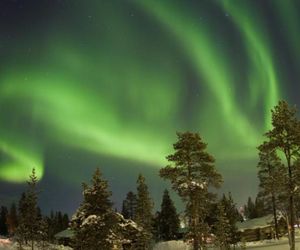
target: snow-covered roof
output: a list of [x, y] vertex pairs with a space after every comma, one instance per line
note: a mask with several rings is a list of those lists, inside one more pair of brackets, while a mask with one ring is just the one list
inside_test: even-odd
[[[264, 228], [269, 227], [274, 224], [274, 218], [272, 214], [271, 214], [258, 218], [252, 219], [242, 222], [237, 222], [236, 225], [238, 229], [238, 231], [242, 232], [246, 230], [253, 229]], [[278, 219], [282, 218], [280, 215]]]
[[56, 234], [53, 236], [57, 239], [68, 238], [72, 238], [74, 234], [73, 230], [72, 230], [69, 228]]

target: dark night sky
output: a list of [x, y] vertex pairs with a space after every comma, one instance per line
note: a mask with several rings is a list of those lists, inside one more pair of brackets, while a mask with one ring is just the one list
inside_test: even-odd
[[241, 205], [251, 195], [256, 195], [257, 189], [256, 167], [257, 159], [257, 147], [263, 140], [262, 134], [270, 128], [270, 109], [281, 99], [300, 106], [299, 96], [300, 62], [300, 2], [296, 0], [223, 0], [167, 1], [133, 0], [129, 1], [67, 0], [0, 0], [0, 205], [17, 200], [25, 187], [24, 182], [34, 166], [40, 178], [40, 205], [44, 211], [60, 209], [72, 214], [81, 200], [81, 182], [89, 180], [96, 167], [100, 167], [111, 188], [115, 204], [118, 208], [127, 192], [134, 189], [138, 173], [144, 173], [157, 208], [160, 204], [163, 189], [169, 185], [158, 177], [158, 170], [166, 164], [165, 156], [172, 152], [172, 145], [176, 140], [176, 131], [198, 131], [208, 144], [208, 150], [216, 157], [216, 166], [224, 178], [224, 184], [219, 193], [232, 191], [236, 201]]

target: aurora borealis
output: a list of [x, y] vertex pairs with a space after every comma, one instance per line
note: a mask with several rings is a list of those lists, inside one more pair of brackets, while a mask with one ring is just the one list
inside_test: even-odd
[[[37, 171], [43, 186], [49, 190], [43, 196], [45, 206], [63, 205], [71, 210], [80, 195], [80, 183], [89, 178], [95, 167], [100, 166], [109, 180], [117, 206], [129, 189], [134, 189], [136, 176], [139, 171], [145, 172], [146, 177], [156, 199], [160, 199], [161, 191], [166, 184], [158, 178], [158, 170], [166, 164], [165, 156], [169, 154], [176, 139], [176, 131], [198, 131], [208, 144], [208, 148], [217, 160], [217, 167], [225, 177], [225, 190], [231, 190], [238, 201], [244, 201], [246, 196], [255, 194], [257, 152], [256, 147], [261, 143], [262, 135], [270, 126], [270, 111], [279, 99], [285, 99], [292, 104], [300, 104], [298, 100], [300, 73], [300, 37], [298, 29], [300, 22], [300, 2], [295, 0], [244, 0], [159, 1], [141, 0], [120, 1], [40, 0], [2, 0], [0, 4], [1, 27], [0, 32], [0, 186], [0, 199], [8, 199], [9, 195], [16, 196], [34, 166]], [[61, 197], [52, 198], [55, 187], [67, 193], [72, 204], [66, 205]], [[244, 178], [248, 184], [236, 191], [236, 185], [242, 185]]]

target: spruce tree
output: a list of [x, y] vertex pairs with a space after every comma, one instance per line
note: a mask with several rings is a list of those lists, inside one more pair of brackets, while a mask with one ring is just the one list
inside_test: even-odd
[[68, 228], [69, 226], [69, 218], [67, 214], [63, 214], [62, 216], [62, 212], [58, 211], [57, 210], [54, 214], [54, 211], [51, 211], [49, 216], [46, 217], [45, 220], [47, 224], [48, 230], [48, 235], [49, 241], [53, 241], [54, 239], [54, 235]]
[[0, 211], [0, 235], [6, 236], [8, 235], [8, 231], [7, 222], [8, 211], [7, 207], [3, 206], [1, 206]]
[[252, 219], [261, 217], [267, 215], [268, 213], [267, 209], [265, 205], [265, 197], [264, 197], [259, 193], [260, 194], [256, 197], [254, 203], [251, 198], [251, 197], [248, 198], [247, 205], [244, 206], [245, 216], [248, 219]]
[[248, 197], [247, 204], [244, 206], [245, 216], [247, 219], [253, 219], [258, 217], [257, 215], [255, 203], [253, 202], [251, 197]]
[[160, 219], [160, 212], [158, 211], [156, 211], [153, 217], [152, 224], [152, 231], [153, 239], [157, 242], [161, 240], [160, 230], [161, 232], [160, 226], [161, 228]]
[[24, 219], [28, 216], [25, 216], [28, 210], [26, 200], [26, 195], [24, 191], [21, 195], [21, 197], [18, 203], [18, 225], [16, 229], [16, 239], [20, 246], [21, 249], [23, 247], [21, 246], [23, 243], [27, 244], [28, 242], [28, 237], [26, 229], [26, 221], [28, 221]]
[[46, 219], [47, 224], [48, 228], [48, 240], [49, 242], [53, 242], [54, 240], [54, 236], [57, 232], [55, 230], [55, 225], [54, 214], [53, 210], [51, 210], [50, 215], [51, 216], [47, 216]]
[[138, 244], [138, 249], [148, 249], [152, 235], [151, 233], [152, 231], [152, 216], [153, 202], [151, 198], [148, 190], [148, 186], [146, 185], [145, 178], [141, 173], [138, 177], [137, 182], [137, 199], [135, 215], [135, 222], [140, 226], [143, 228], [144, 233], [143, 235], [137, 244]]
[[164, 191], [161, 207], [161, 210], [158, 216], [159, 229], [158, 236], [159, 234], [159, 239], [165, 241], [173, 240], [177, 239], [179, 228], [179, 218], [175, 208], [174, 204], [169, 195], [168, 189]]
[[117, 224], [117, 218], [112, 208], [112, 202], [110, 201], [111, 193], [108, 189], [108, 183], [102, 177], [100, 170], [97, 169], [94, 174], [91, 181], [91, 185], [89, 186], [83, 182], [83, 201], [71, 221], [71, 227], [74, 231], [75, 235], [73, 245], [74, 250], [85, 250], [112, 249], [115, 240], [118, 236], [113, 232]]
[[298, 179], [295, 178], [295, 173], [300, 166], [297, 164], [295, 164], [299, 158], [300, 144], [300, 123], [296, 115], [298, 109], [289, 107], [289, 105], [284, 101], [280, 101], [277, 106], [276, 105], [272, 111], [272, 129], [266, 133], [266, 135], [270, 143], [270, 145], [273, 149], [279, 151], [283, 155], [284, 161], [284, 166], [286, 170], [287, 181], [286, 185], [287, 189], [286, 192], [288, 200], [288, 215], [290, 227], [290, 249], [295, 250], [295, 227], [294, 229], [295, 221], [295, 199], [298, 183]]
[[169, 179], [172, 183], [172, 187], [182, 198], [186, 205], [186, 214], [188, 217], [190, 222], [188, 227], [189, 231], [187, 236], [193, 240], [193, 244], [194, 250], [205, 247], [206, 243], [205, 239], [208, 235], [210, 230], [206, 218], [209, 212], [210, 203], [215, 199], [215, 195], [210, 191], [210, 187], [219, 187], [222, 182], [222, 177], [216, 170], [214, 164], [215, 160], [210, 154], [206, 152], [207, 144], [203, 142], [198, 133], [184, 132], [186, 133], [177, 133], [178, 141], [173, 146], [176, 153], [167, 156], [167, 160], [172, 164], [165, 167], [160, 170], [160, 176], [165, 179]]
[[17, 208], [15, 203], [11, 203], [13, 204], [11, 205], [7, 219], [7, 221], [8, 231], [10, 236], [14, 236], [16, 229], [18, 225], [18, 221]]
[[122, 215], [123, 215], [125, 219], [134, 219], [136, 210], [137, 202], [137, 198], [136, 194], [135, 194], [131, 191], [127, 193], [126, 198], [123, 202], [122, 207]]
[[17, 230], [16, 230], [18, 241], [21, 242], [29, 243], [32, 250], [34, 249], [34, 244], [38, 239], [37, 233], [41, 230], [41, 223], [37, 203], [38, 196], [37, 189], [37, 184], [38, 180], [35, 173], [35, 169], [33, 169], [31, 174], [27, 183], [28, 184], [28, 188], [25, 194], [23, 192], [21, 199], [19, 203], [19, 224]]
[[265, 207], [266, 202], [265, 197], [262, 196], [258, 194], [255, 200], [255, 208], [256, 216], [257, 218], [262, 217], [268, 214], [269, 212], [267, 210], [266, 205]]
[[61, 230], [64, 230], [68, 228], [69, 226], [69, 218], [68, 214], [64, 213], [66, 214], [63, 214], [62, 221], [62, 226]]
[[[295, 214], [296, 222], [299, 229], [300, 227], [300, 192], [295, 192], [295, 196], [294, 200], [295, 206]], [[298, 174], [298, 177], [296, 177], [299, 181], [300, 179], [300, 174]], [[296, 163], [299, 164], [300, 164], [300, 162]], [[279, 199], [281, 198], [283, 197], [279, 197]]]
[[63, 218], [61, 210], [60, 212], [59, 210], [56, 214], [56, 228], [57, 232], [59, 232], [63, 230]]
[[220, 202], [224, 208], [224, 211], [227, 217], [230, 227], [229, 233], [230, 242], [231, 244], [235, 244], [240, 240], [239, 237], [237, 229], [236, 224], [238, 221], [242, 221], [243, 218], [242, 217], [238, 211], [232, 197], [231, 192], [230, 194], [229, 192], [228, 197], [224, 194]]
[[217, 208], [216, 215], [217, 213], [217, 221], [215, 225], [215, 232], [216, 240], [216, 244], [220, 249], [221, 250], [225, 250], [230, 249], [230, 244], [232, 241], [231, 227], [230, 222], [228, 216], [225, 211], [225, 209], [222, 203], [223, 202], [219, 202]]
[[44, 250], [48, 250], [49, 248], [49, 238], [48, 236], [49, 226], [47, 222], [47, 218], [45, 217], [40, 217], [39, 222], [39, 226], [38, 224], [39, 229], [36, 233], [36, 241], [39, 248], [39, 249]]

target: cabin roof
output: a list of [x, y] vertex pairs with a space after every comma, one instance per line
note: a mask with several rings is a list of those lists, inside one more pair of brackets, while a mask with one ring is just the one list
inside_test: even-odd
[[[274, 222], [274, 219], [272, 214], [271, 214], [258, 218], [251, 219], [243, 222], [237, 222], [236, 225], [238, 229], [238, 231], [240, 231], [242, 232], [246, 230], [253, 229], [264, 228], [272, 226]], [[282, 217], [283, 216], [279, 216], [278, 219], [281, 219]]]
[[74, 231], [72, 229], [68, 228], [68, 229], [62, 231], [54, 235], [55, 238], [57, 239], [68, 238], [72, 238], [74, 235]]

